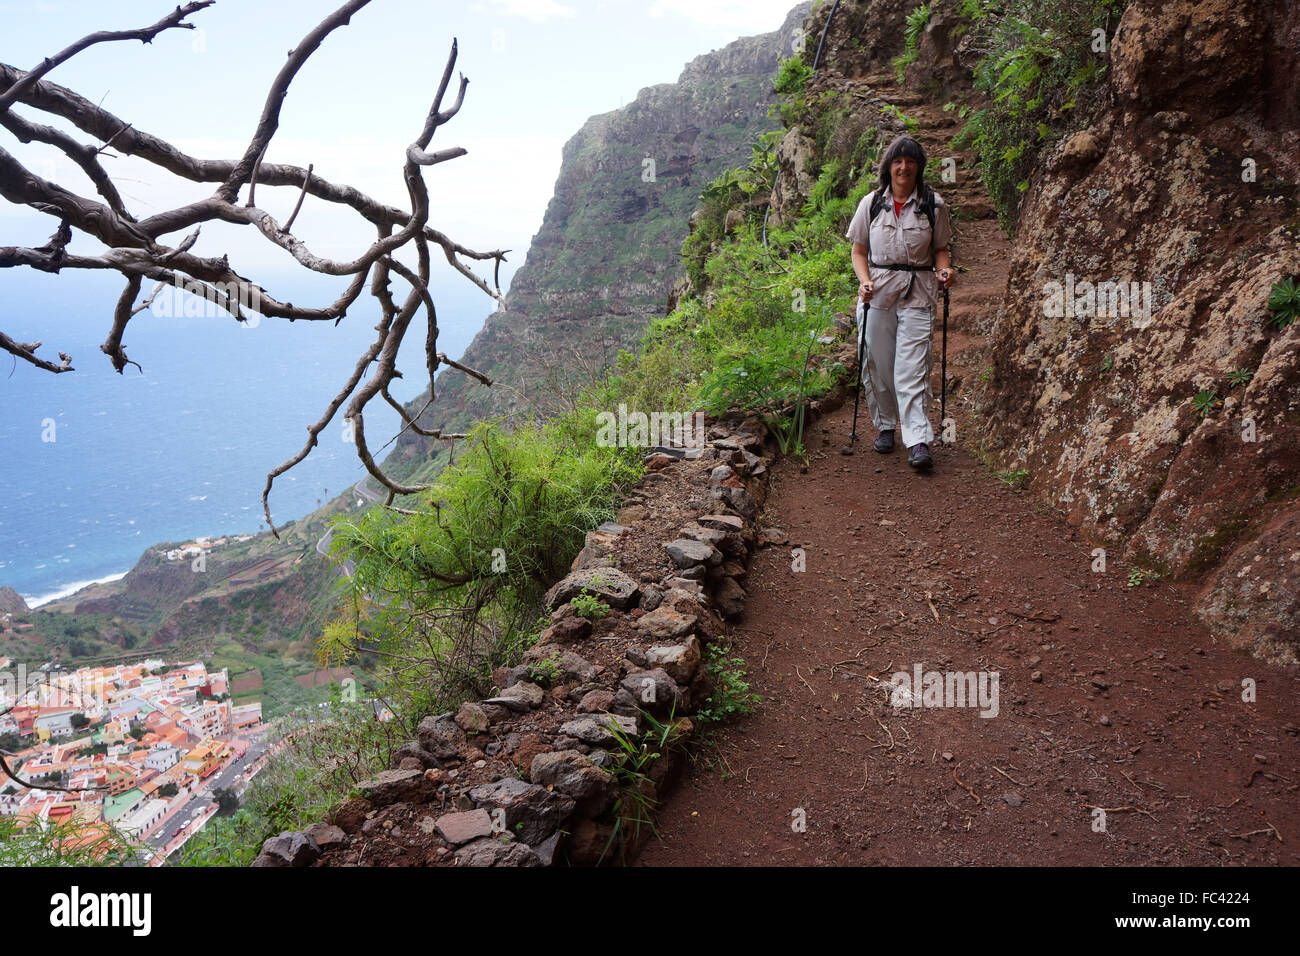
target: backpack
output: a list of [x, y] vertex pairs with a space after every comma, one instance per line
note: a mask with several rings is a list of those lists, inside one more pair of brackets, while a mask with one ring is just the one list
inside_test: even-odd
[[[927, 184], [921, 184], [918, 200], [921, 209], [930, 224], [931, 232], [931, 262], [933, 265], [934, 255], [935, 204], [935, 194], [932, 188]], [[887, 190], [881, 188], [872, 198], [869, 209], [868, 230], [868, 236], [871, 224], [882, 209], [886, 200]]]

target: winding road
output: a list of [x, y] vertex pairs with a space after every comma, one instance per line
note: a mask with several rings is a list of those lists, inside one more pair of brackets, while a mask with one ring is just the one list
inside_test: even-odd
[[[380, 494], [369, 487], [367, 478], [363, 478], [351, 488], [353, 493], [368, 501], [376, 501], [380, 500]], [[316, 548], [317, 553], [323, 556], [327, 555], [331, 538], [334, 530], [330, 528], [318, 541]], [[353, 563], [348, 559], [343, 565], [344, 574], [350, 578], [353, 573]]]

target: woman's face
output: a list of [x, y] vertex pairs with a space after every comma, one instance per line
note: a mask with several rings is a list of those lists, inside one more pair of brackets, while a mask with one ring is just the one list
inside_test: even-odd
[[915, 184], [918, 168], [917, 160], [907, 156], [898, 156], [891, 163], [890, 169], [892, 182], [905, 191], [910, 191]]

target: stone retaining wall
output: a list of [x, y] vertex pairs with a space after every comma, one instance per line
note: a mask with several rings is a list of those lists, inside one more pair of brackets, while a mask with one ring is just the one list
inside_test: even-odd
[[[496, 693], [421, 722], [417, 739], [399, 748], [392, 768], [359, 786], [360, 795], [335, 808], [329, 821], [267, 840], [253, 866], [443, 865], [502, 866], [592, 865], [632, 859], [650, 833], [649, 827], [615, 823], [632, 805], [651, 806], [673, 787], [695, 728], [692, 716], [712, 693], [705, 663], [708, 646], [724, 637], [725, 622], [744, 610], [747, 559], [757, 548], [786, 541], [778, 530], [762, 528], [761, 515], [774, 451], [759, 418], [732, 414], [710, 424], [703, 448], [654, 448], [646, 457], [647, 471], [614, 520], [590, 532], [569, 573], [545, 597], [552, 621], [518, 666], [495, 672]], [[634, 775], [617, 772], [627, 752], [619, 742], [658, 727], [667, 744]], [[808, 425], [853, 395], [847, 381], [809, 408]], [[589, 621], [570, 602], [585, 591], [610, 606], [607, 616]], [[852, 370], [854, 345], [842, 343], [833, 358]], [[840, 316], [834, 334], [847, 337], [852, 321]]]

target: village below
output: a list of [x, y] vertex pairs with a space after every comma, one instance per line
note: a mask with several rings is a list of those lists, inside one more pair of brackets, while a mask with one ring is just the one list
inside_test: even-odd
[[[217, 814], [234, 812], [246, 787], [291, 736], [294, 725], [318, 719], [330, 703], [322, 700], [306, 711], [266, 721], [260, 696], [263, 686], [260, 671], [248, 671], [231, 679], [228, 669], [210, 670], [202, 661], [176, 662], [154, 657], [133, 663], [90, 666], [68, 671], [50, 663], [33, 672], [0, 656], [0, 744], [14, 773], [0, 785], [0, 816], [19, 826], [68, 832], [65, 853], [86, 846], [93, 855], [102, 851], [106, 834], [120, 835], [136, 846], [140, 865], [162, 865]], [[307, 674], [297, 682], [305, 688], [322, 685], [343, 699], [354, 698], [357, 682], [348, 669]]]

